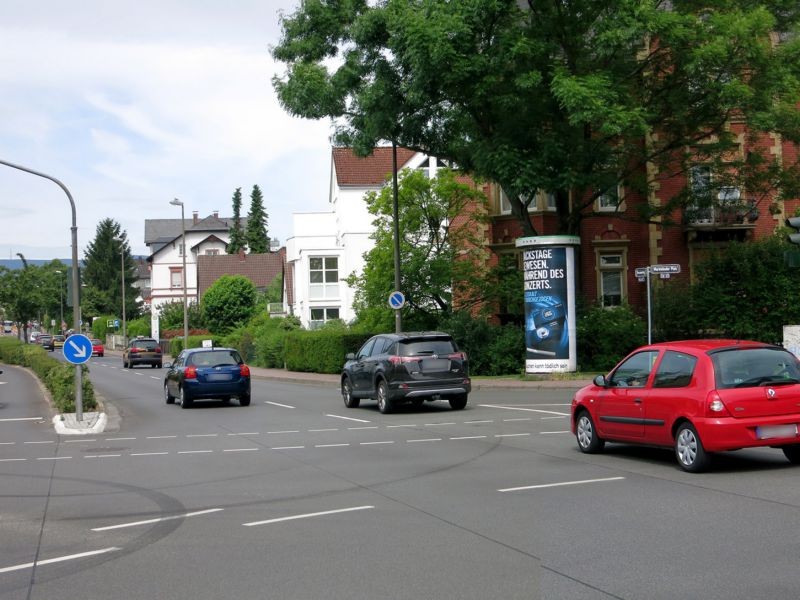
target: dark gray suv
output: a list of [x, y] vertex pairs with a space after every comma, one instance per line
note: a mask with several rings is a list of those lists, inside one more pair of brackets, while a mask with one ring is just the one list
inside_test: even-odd
[[370, 338], [356, 354], [351, 353], [347, 355], [341, 378], [341, 390], [345, 405], [349, 408], [358, 408], [361, 399], [376, 399], [381, 413], [390, 413], [395, 406], [404, 403], [411, 403], [415, 406], [420, 406], [427, 400], [448, 400], [453, 409], [460, 410], [466, 406], [471, 387], [466, 354], [460, 351], [450, 335], [440, 332], [413, 332], [396, 334], [382, 334]]

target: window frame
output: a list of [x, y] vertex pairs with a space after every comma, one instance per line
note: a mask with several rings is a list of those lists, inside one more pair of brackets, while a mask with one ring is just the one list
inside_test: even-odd
[[[340, 298], [340, 281], [339, 276], [340, 268], [338, 255], [314, 255], [309, 257], [308, 268], [308, 288], [310, 300], [332, 300]], [[321, 273], [321, 281], [317, 282], [312, 281], [313, 273]], [[336, 261], [336, 269], [328, 268], [327, 264], [330, 259]], [[321, 268], [313, 268], [313, 263], [318, 260], [321, 261]], [[329, 281], [329, 274], [335, 273], [335, 277], [334, 281]], [[320, 293], [314, 294], [315, 291]]]
[[[627, 280], [628, 267], [627, 260], [627, 248], [617, 247], [603, 247], [599, 248], [595, 248], [595, 267], [597, 274], [597, 302], [604, 308], [611, 308], [623, 305], [628, 297]], [[619, 278], [619, 303], [606, 303], [605, 298], [612, 295], [604, 293], [605, 283], [604, 275], [609, 273], [617, 273]], [[619, 264], [615, 265], [603, 264], [603, 260], [611, 257], [619, 257]]]

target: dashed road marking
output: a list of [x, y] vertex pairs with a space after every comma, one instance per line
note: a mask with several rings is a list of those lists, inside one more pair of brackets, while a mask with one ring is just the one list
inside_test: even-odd
[[596, 479], [572, 481], [527, 486], [499, 489], [498, 492], [509, 492], [533, 489], [538, 489], [555, 487], [575, 485], [590, 483], [624, 480], [626, 477], [615, 477]]
[[340, 509], [297, 515], [247, 523], [242, 525], [248, 527], [254, 526], [263, 525], [300, 519], [309, 518], [333, 514], [370, 509], [374, 508], [374, 506], [363, 506]]
[[65, 561], [93, 556], [119, 550], [121, 549], [117, 547], [109, 547], [109, 548], [70, 555], [28, 563], [2, 568], [0, 568], [0, 573], [3, 573], [26, 569]]
[[137, 526], [160, 522], [180, 519], [218, 512], [225, 509], [220, 508], [214, 508], [172, 516], [157, 518], [141, 521], [121, 524], [95, 528], [90, 531], [99, 532]]
[[269, 404], [275, 406], [291, 409], [292, 409], [296, 408], [293, 406], [287, 405], [269, 401], [265, 401], [265, 404]]

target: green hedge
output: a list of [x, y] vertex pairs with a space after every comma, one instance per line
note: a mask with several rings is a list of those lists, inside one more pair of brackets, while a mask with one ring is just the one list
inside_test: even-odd
[[[203, 335], [190, 335], [188, 338], [188, 348], [193, 348], [202, 347], [203, 340], [211, 339], [214, 346], [225, 346], [225, 339], [223, 336], [208, 334]], [[169, 352], [172, 357], [177, 357], [184, 348], [183, 337], [175, 337], [170, 340]]]
[[594, 306], [577, 319], [578, 366], [581, 371], [608, 371], [622, 358], [639, 346], [647, 343], [647, 323], [627, 306], [608, 308]]
[[[74, 383], [75, 373], [74, 366], [63, 363], [50, 356], [44, 349], [35, 344], [24, 344], [14, 338], [0, 338], [0, 362], [19, 365], [30, 368], [49, 390], [58, 413], [75, 413], [75, 387]], [[85, 411], [93, 411], [97, 409], [97, 403], [92, 385], [87, 375], [89, 370], [84, 366], [82, 381], [82, 406]]]
[[367, 339], [371, 337], [373, 333], [357, 333], [335, 329], [322, 329], [311, 331], [293, 331], [288, 333], [285, 338], [285, 368], [291, 371], [297, 371], [323, 373], [340, 373], [345, 361], [345, 355], [350, 352], [356, 352]]

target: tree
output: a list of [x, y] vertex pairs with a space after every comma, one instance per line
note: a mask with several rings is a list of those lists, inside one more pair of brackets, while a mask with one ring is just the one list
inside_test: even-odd
[[[624, 185], [646, 199], [653, 183], [648, 177], [648, 168], [686, 173], [693, 160], [716, 166], [719, 173], [735, 177], [753, 199], [773, 193], [796, 198], [800, 173], [796, 159], [740, 152], [739, 141], [729, 126], [733, 119], [745, 118], [752, 140], [768, 131], [800, 143], [800, 38], [797, 34], [800, 4], [783, 0], [713, 0], [706, 2], [643, 0], [574, 0], [520, 3], [516, 0], [336, 2], [303, 1], [295, 12], [282, 18], [282, 38], [272, 55], [287, 65], [286, 75], [272, 79], [282, 105], [291, 114], [311, 119], [332, 118], [337, 124], [336, 140], [366, 155], [382, 140], [450, 160], [468, 172], [502, 185], [525, 235], [537, 234], [526, 209], [538, 190], [555, 193], [560, 233], [579, 234], [581, 219], [592, 214], [595, 199]], [[698, 200], [685, 189], [664, 205], [643, 202], [639, 219], [667, 224], [678, 208]], [[715, 186], [731, 185], [722, 177]]]
[[[469, 303], [470, 293], [483, 275], [484, 250], [476, 226], [459, 226], [453, 222], [466, 206], [485, 203], [483, 195], [472, 186], [459, 182], [452, 171], [442, 170], [433, 181], [418, 170], [401, 172], [398, 187], [398, 211], [401, 236], [400, 253], [402, 258], [401, 287], [407, 302], [403, 316], [419, 327], [434, 327], [440, 318], [452, 311], [454, 288], [462, 304]], [[375, 215], [374, 248], [366, 254], [363, 272], [359, 275], [351, 274], [346, 281], [355, 288], [354, 306], [360, 323], [367, 326], [385, 328], [393, 322], [393, 311], [386, 302], [394, 288], [392, 187], [386, 186], [378, 193], [372, 192], [365, 197], [370, 213]], [[473, 215], [474, 220], [480, 220], [483, 216], [479, 212]]]
[[139, 292], [133, 285], [137, 278], [136, 269], [125, 234], [118, 223], [109, 217], [98, 223], [94, 240], [87, 245], [84, 254], [84, 265], [81, 271], [82, 283], [86, 285], [82, 290], [82, 304], [84, 318], [105, 314], [122, 315], [122, 270], [125, 274], [125, 305], [126, 319], [132, 319], [140, 314], [140, 308], [136, 300]]
[[251, 203], [246, 226], [246, 242], [250, 252], [256, 254], [261, 254], [269, 252], [270, 244], [267, 234], [267, 220], [268, 216], [264, 208], [262, 194], [258, 185], [254, 185], [251, 194]]
[[233, 222], [230, 229], [230, 240], [227, 249], [227, 254], [235, 254], [244, 249], [246, 244], [245, 235], [242, 229], [240, 216], [242, 199], [241, 190], [241, 186], [235, 190], [232, 200], [233, 218]]
[[206, 324], [212, 333], [226, 333], [232, 329], [246, 323], [254, 313], [257, 300], [256, 287], [250, 279], [241, 275], [223, 275], [212, 284], [206, 291], [201, 300], [201, 307]]
[[[161, 330], [174, 329], [182, 329], [184, 321], [183, 300], [179, 300], [162, 304], [158, 307], [160, 326]], [[187, 313], [189, 329], [201, 329], [205, 328], [205, 324], [199, 304], [194, 303], [189, 303], [187, 307]]]

